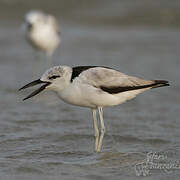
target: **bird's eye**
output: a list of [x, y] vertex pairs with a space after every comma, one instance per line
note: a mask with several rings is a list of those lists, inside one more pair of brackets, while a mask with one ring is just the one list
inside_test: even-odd
[[61, 76], [57, 75], [54, 75], [48, 78], [51, 79], [55, 79]]

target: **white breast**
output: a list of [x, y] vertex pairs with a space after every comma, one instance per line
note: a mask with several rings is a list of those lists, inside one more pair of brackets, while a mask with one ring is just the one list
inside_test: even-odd
[[29, 33], [28, 38], [31, 42], [32, 45], [36, 48], [40, 50], [44, 51], [48, 54], [51, 54], [56, 48], [60, 42], [60, 39], [58, 35], [54, 30], [52, 26], [46, 25], [38, 25]]

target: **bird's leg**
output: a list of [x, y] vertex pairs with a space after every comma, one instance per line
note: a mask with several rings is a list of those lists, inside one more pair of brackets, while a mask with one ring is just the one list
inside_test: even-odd
[[49, 68], [53, 66], [53, 58], [51, 53], [47, 53], [46, 56], [46, 68]]
[[98, 147], [99, 133], [97, 121], [96, 110], [97, 109], [92, 109], [93, 117], [94, 132], [95, 139], [95, 143], [94, 148], [95, 152], [97, 152]]
[[35, 54], [35, 60], [38, 62], [42, 61], [41, 60], [41, 52], [40, 51], [36, 51]]
[[103, 111], [102, 107], [98, 107], [99, 117], [100, 121], [100, 125], [101, 133], [98, 145], [97, 152], [100, 152], [101, 150], [102, 143], [105, 131], [105, 128], [103, 118]]
[[42, 68], [41, 59], [41, 53], [38, 51], [37, 50], [34, 54], [35, 61], [33, 63], [33, 68], [32, 66], [33, 70], [32, 68], [34, 78], [36, 78], [36, 77], [41, 75], [43, 73], [44, 69]]

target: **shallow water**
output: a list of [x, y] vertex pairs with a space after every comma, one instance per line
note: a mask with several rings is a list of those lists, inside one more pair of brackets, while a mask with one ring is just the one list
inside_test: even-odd
[[[180, 161], [180, 134], [179, 130], [180, 126], [180, 97], [179, 93], [180, 89], [180, 83], [179, 79], [180, 75], [180, 53], [179, 49], [180, 45], [180, 32], [178, 28], [172, 27], [153, 27], [137, 26], [129, 27], [111, 26], [92, 24], [73, 23], [64, 21], [62, 25], [62, 45], [54, 54], [54, 64], [64, 64], [72, 66], [81, 65], [101, 65], [113, 67], [125, 73], [149, 79], [166, 79], [170, 81], [171, 86], [157, 89], [151, 90], [140, 95], [135, 99], [116, 107], [105, 109], [104, 116], [107, 131], [104, 138], [102, 153], [93, 153], [93, 142], [94, 144], [92, 117], [91, 113], [89, 109], [81, 108], [66, 104], [57, 99], [53, 94], [47, 92], [28, 101], [22, 102], [22, 98], [26, 96], [31, 90], [20, 92], [17, 91], [20, 87], [30, 81], [38, 78], [45, 68], [38, 65], [44, 61], [37, 62], [34, 57], [34, 53], [31, 48], [27, 45], [23, 37], [19, 21], [15, 20], [14, 22], [10, 21], [0, 24], [0, 95], [1, 99], [0, 108], [0, 179], [40, 179], [44, 180], [49, 179], [84, 179], [139, 179], [134, 168], [138, 163], [142, 163], [147, 157], [148, 152], [158, 152], [168, 154], [168, 158], [163, 161], [166, 163]], [[180, 170], [175, 170], [170, 173], [160, 170], [152, 170], [150, 174], [144, 179], [177, 179], [180, 174]]]

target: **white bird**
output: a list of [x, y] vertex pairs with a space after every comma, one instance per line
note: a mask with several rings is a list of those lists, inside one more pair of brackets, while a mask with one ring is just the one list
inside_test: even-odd
[[25, 23], [26, 37], [28, 41], [32, 46], [35, 50], [44, 52], [48, 57], [51, 57], [53, 53], [60, 43], [61, 40], [60, 35], [60, 26], [58, 22], [54, 16], [49, 14], [45, 14], [44, 12], [37, 10], [32, 10], [25, 15]]
[[[19, 89], [21, 90], [39, 84], [45, 84], [25, 98], [23, 100], [29, 99], [42, 91], [46, 89], [50, 90], [55, 91], [60, 99], [67, 103], [79, 106], [91, 108], [92, 110], [94, 126], [95, 144], [94, 149], [96, 152], [100, 152], [105, 131], [105, 128], [103, 118], [103, 108], [105, 107], [117, 105], [124, 103], [124, 102], [133, 98], [137, 95], [149, 89], [154, 88], [165, 86], [169, 86], [168, 81], [162, 80], [146, 80], [131, 76], [125, 74], [111, 68], [106, 67], [90, 66], [80, 66], [72, 68], [68, 66], [56, 66], [49, 69], [43, 74], [41, 78], [30, 83]], [[100, 137], [97, 122], [96, 110], [99, 113], [100, 127], [101, 132]]]

